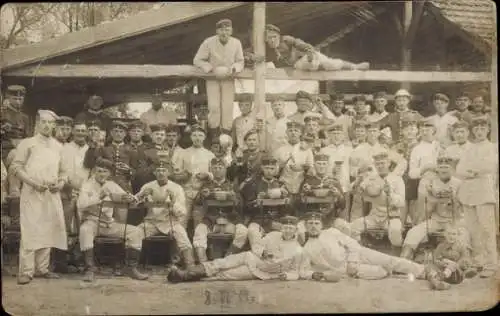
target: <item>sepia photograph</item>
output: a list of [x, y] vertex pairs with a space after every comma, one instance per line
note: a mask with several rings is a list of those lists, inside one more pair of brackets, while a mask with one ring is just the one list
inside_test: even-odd
[[402, 0], [398, 1], [208, 2], [77, 2], [4, 3], [0, 8], [1, 250], [2, 309], [8, 315], [134, 315], [475, 312], [494, 309], [500, 300], [500, 260], [497, 29], [496, 3], [491, 0]]

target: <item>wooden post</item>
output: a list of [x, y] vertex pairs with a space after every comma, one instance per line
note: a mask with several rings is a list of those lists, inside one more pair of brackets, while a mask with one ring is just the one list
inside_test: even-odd
[[[411, 63], [411, 43], [407, 43], [406, 38], [412, 22], [412, 1], [405, 1], [404, 6], [404, 13], [403, 28], [404, 34], [402, 43], [402, 71], [409, 71]], [[401, 86], [405, 89], [410, 90], [410, 82], [404, 81]]]
[[[253, 19], [253, 40], [254, 52], [256, 56], [265, 56], [265, 34], [266, 12], [266, 2], [254, 2]], [[254, 97], [255, 111], [258, 117], [260, 116], [265, 120], [267, 117], [267, 108], [265, 102], [266, 97], [265, 94], [265, 87], [266, 63], [258, 63], [255, 65], [254, 76], [254, 82], [255, 86], [254, 93]], [[264, 133], [264, 140], [265, 146], [267, 149], [267, 140], [266, 133]]]
[[498, 143], [498, 122], [497, 118], [498, 112], [498, 85], [497, 87], [498, 72], [497, 61], [498, 63], [497, 52], [497, 48], [493, 41], [492, 48], [492, 60], [491, 71], [492, 79], [490, 83], [490, 94], [491, 98], [490, 100], [492, 124], [491, 134], [491, 138], [494, 143]]

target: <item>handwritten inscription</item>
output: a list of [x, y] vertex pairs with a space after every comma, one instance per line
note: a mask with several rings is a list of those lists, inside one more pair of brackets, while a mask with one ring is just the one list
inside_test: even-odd
[[257, 298], [250, 293], [247, 289], [205, 289], [204, 294], [205, 300], [204, 305], [211, 305], [230, 306], [236, 304], [253, 304], [257, 302]]

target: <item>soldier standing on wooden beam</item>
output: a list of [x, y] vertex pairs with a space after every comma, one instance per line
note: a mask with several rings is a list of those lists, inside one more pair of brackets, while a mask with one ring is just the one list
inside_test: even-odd
[[240, 41], [231, 36], [233, 32], [231, 19], [223, 19], [216, 23], [216, 35], [207, 38], [200, 46], [194, 58], [193, 63], [196, 67], [200, 68], [206, 73], [214, 73], [216, 80], [206, 79], [208, 111], [208, 124], [209, 134], [215, 133], [215, 128], [220, 128], [224, 131], [229, 134], [233, 120], [233, 106], [235, 89], [233, 75], [242, 71], [244, 66], [243, 49]]

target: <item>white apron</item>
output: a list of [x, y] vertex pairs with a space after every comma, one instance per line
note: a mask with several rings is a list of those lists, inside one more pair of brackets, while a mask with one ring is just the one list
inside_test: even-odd
[[[62, 204], [60, 194], [58, 193], [52, 193], [48, 190], [42, 193], [35, 191], [34, 188], [28, 185], [23, 185], [20, 198], [20, 211], [21, 239], [22, 247], [27, 250], [34, 250], [52, 247], [67, 250], [67, 238]], [[24, 168], [29, 177], [38, 182], [46, 184], [51, 183], [56, 183], [58, 179], [60, 159], [60, 153], [55, 149], [39, 143], [32, 147]]]

